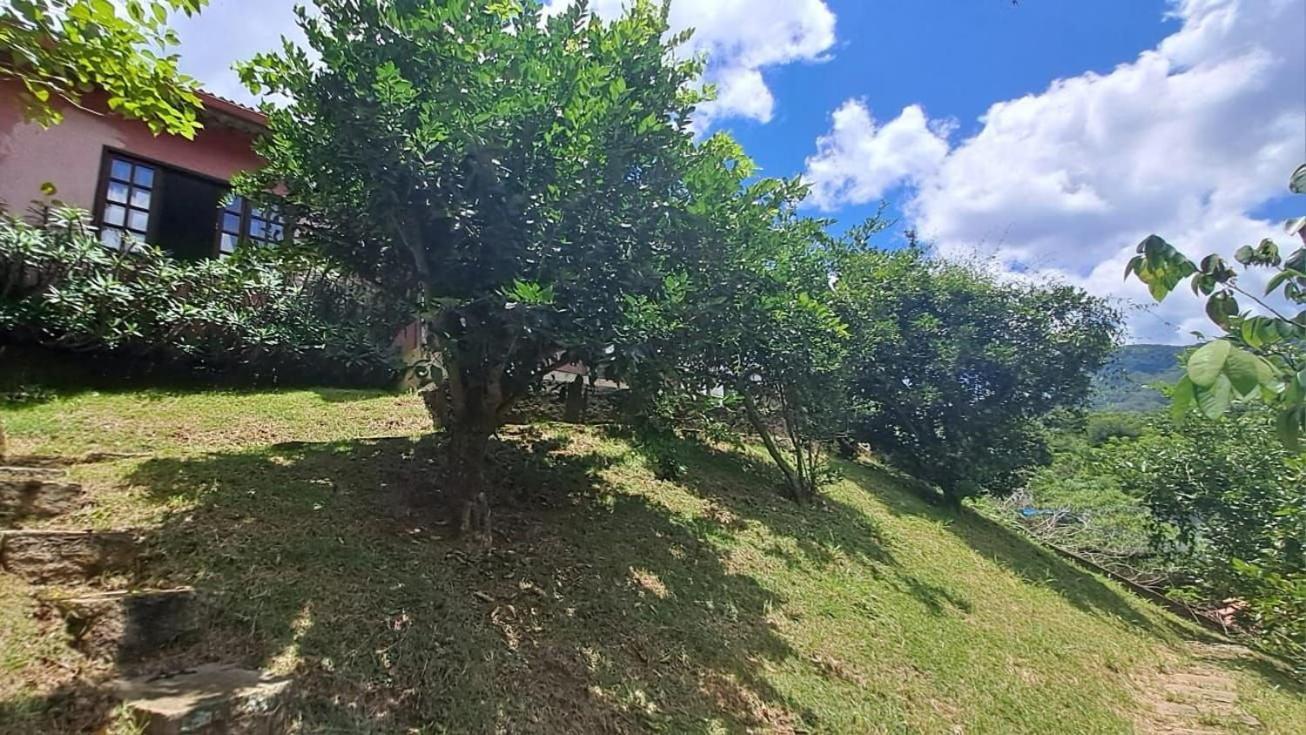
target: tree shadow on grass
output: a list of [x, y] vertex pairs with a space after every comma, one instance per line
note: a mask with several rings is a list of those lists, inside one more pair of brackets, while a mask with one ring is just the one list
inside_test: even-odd
[[1136, 600], [1127, 592], [1113, 588], [1097, 576], [1075, 565], [1018, 533], [967, 508], [953, 509], [929, 502], [912, 489], [904, 486], [904, 481], [881, 468], [859, 464], [844, 464], [848, 472], [855, 476], [863, 487], [894, 487], [892, 492], [877, 493], [876, 498], [895, 515], [923, 517], [936, 521], [984, 558], [994, 562], [1030, 584], [1053, 590], [1077, 609], [1094, 615], [1122, 621], [1167, 641], [1216, 639], [1195, 625], [1184, 625], [1158, 610], [1156, 615], [1146, 616], [1137, 608], [1143, 600]]
[[874, 520], [859, 509], [828, 496], [802, 506], [780, 496], [781, 479], [777, 469], [765, 459], [741, 450], [727, 450], [701, 443], [687, 443], [681, 451], [688, 470], [679, 482], [694, 494], [726, 510], [725, 518], [762, 524], [773, 537], [791, 540], [794, 551], [774, 546], [766, 552], [780, 559], [792, 570], [807, 566], [824, 567], [835, 563], [840, 556], [852, 558], [871, 574], [912, 597], [933, 615], [972, 612], [972, 602], [948, 589], [927, 582], [912, 574], [894, 556]]
[[29, 735], [33, 733], [81, 733], [98, 732], [110, 715], [116, 704], [111, 695], [90, 683], [83, 681], [72, 681], [43, 696], [23, 695], [0, 702], [0, 735]]
[[192, 584], [207, 598], [210, 613], [201, 642], [137, 666], [138, 674], [212, 661], [292, 670], [297, 680], [292, 712], [309, 732], [628, 732], [661, 729], [673, 731], [812, 728], [818, 721], [767, 683], [766, 666], [795, 655], [767, 618], [784, 600], [752, 578], [727, 570], [706, 529], [642, 495], [621, 492], [600, 477], [611, 457], [558, 444], [529, 428], [492, 449], [495, 483], [508, 491], [496, 503], [497, 546], [485, 551], [445, 538], [444, 528], [404, 501], [416, 487], [437, 492], [442, 472], [430, 441], [395, 439], [300, 445], [146, 461], [128, 479], [158, 501], [176, 507], [149, 537], [149, 574], [140, 585]]

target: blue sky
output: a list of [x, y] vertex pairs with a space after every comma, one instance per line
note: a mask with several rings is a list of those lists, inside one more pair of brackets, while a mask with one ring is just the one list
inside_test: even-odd
[[[769, 176], [791, 176], [804, 170], [804, 159], [812, 153], [812, 142], [829, 128], [830, 113], [850, 96], [863, 96], [873, 111], [891, 116], [910, 104], [921, 104], [931, 117], [953, 119], [959, 124], [956, 134], [965, 137], [979, 130], [979, 118], [993, 102], [1042, 91], [1054, 80], [1090, 71], [1103, 73], [1151, 48], [1179, 25], [1166, 17], [1168, 5], [1164, 0], [1095, 0], [1088, 2], [981, 0], [892, 0], [885, 2], [838, 0], [827, 3], [838, 18], [839, 38], [827, 61], [789, 64], [766, 72], [768, 83], [780, 103], [771, 123], [733, 119], [722, 126], [736, 136]], [[877, 212], [878, 205], [851, 205], [833, 214], [845, 227]], [[891, 204], [903, 194], [900, 188], [887, 196]]]
[[[813, 187], [806, 209], [846, 227], [872, 214], [884, 200], [902, 228], [915, 227], [941, 258], [982, 258], [1014, 278], [1071, 282], [1096, 294], [1145, 307], [1129, 312], [1132, 339], [1181, 343], [1207, 324], [1197, 300], [1180, 295], [1154, 306], [1138, 283], [1122, 281], [1121, 273], [1137, 242], [1155, 231], [1194, 257], [1278, 236], [1283, 218], [1306, 213], [1306, 200], [1286, 197], [1286, 178], [1306, 156], [1306, 0], [884, 0], [673, 0], [670, 23], [697, 30], [686, 51], [708, 55], [707, 79], [719, 87], [719, 98], [699, 110], [699, 133], [728, 129], [771, 176], [802, 176]], [[290, 0], [214, 0], [199, 17], [178, 21], [183, 67], [220, 94], [251, 102], [229, 69], [232, 62], [275, 45], [283, 33], [295, 39]], [[590, 0], [600, 18], [618, 14], [626, 0]], [[569, 0], [546, 0], [552, 12]]]

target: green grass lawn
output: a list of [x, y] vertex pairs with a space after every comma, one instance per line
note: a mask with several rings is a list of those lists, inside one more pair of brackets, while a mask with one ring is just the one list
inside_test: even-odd
[[[150, 663], [155, 668], [210, 661], [234, 662], [296, 675], [293, 710], [302, 732], [536, 732], [1109, 733], [1134, 731], [1146, 715], [1149, 678], [1185, 665], [1201, 632], [969, 512], [958, 515], [924, 504], [884, 472], [850, 464], [819, 506], [797, 507], [776, 496], [771, 469], [752, 452], [709, 447], [692, 448], [684, 482], [658, 481], [627, 443], [598, 429], [550, 424], [508, 427], [493, 450], [496, 543], [487, 551], [449, 538], [425, 504], [437, 497], [442, 477], [418, 398], [345, 391], [78, 394], [4, 411], [13, 454], [78, 455], [93, 451], [142, 452], [144, 456], [74, 466], [74, 476], [94, 491], [94, 503], [57, 526], [137, 528], [147, 535], [152, 559], [137, 585], [190, 584], [206, 593], [216, 613], [202, 640]], [[89, 687], [117, 672], [66, 650], [53, 623], [38, 618], [26, 585], [0, 574], [0, 723], [26, 733], [106, 716], [111, 703], [97, 701]], [[1299, 732], [1306, 719], [1306, 695], [1264, 662], [1228, 661], [1245, 708], [1273, 732]]]

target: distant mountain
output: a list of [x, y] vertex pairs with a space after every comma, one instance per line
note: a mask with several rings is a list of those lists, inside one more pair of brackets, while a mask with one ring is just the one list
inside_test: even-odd
[[1156, 383], [1173, 384], [1183, 374], [1178, 359], [1187, 348], [1183, 346], [1151, 344], [1133, 344], [1121, 347], [1113, 358], [1097, 375], [1094, 382], [1094, 393], [1091, 404], [1094, 409], [1108, 411], [1148, 411], [1165, 407], [1168, 399], [1151, 385]]

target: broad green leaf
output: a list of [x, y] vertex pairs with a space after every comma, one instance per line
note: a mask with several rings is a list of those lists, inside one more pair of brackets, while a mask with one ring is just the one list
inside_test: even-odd
[[1203, 415], [1211, 419], [1217, 419], [1227, 412], [1231, 404], [1233, 396], [1233, 387], [1231, 381], [1225, 374], [1220, 373], [1209, 387], [1195, 386], [1195, 392], [1196, 402]]
[[1181, 420], [1191, 409], [1195, 400], [1194, 385], [1188, 377], [1184, 376], [1175, 386], [1172, 396], [1172, 415], [1175, 420]]
[[1252, 354], [1240, 349], [1231, 349], [1226, 360], [1224, 370], [1237, 394], [1241, 396], [1247, 396], [1253, 393], [1261, 383], [1261, 359]]
[[1286, 281], [1292, 278], [1306, 278], [1306, 274], [1289, 268], [1285, 268], [1274, 276], [1266, 285], [1265, 293], [1269, 294], [1278, 289]]
[[1302, 447], [1300, 440], [1302, 427], [1301, 413], [1302, 409], [1297, 407], [1277, 412], [1275, 424], [1276, 433], [1280, 441], [1291, 451], [1301, 451]]
[[1208, 343], [1197, 350], [1189, 357], [1186, 368], [1188, 376], [1196, 387], [1205, 388], [1213, 385], [1224, 370], [1225, 363], [1232, 349], [1232, 344], [1224, 340], [1215, 340]]
[[1216, 324], [1225, 329], [1229, 329], [1229, 319], [1239, 313], [1239, 306], [1237, 300], [1229, 293], [1224, 291], [1215, 294], [1209, 298], [1206, 307], [1206, 312], [1209, 318]]

